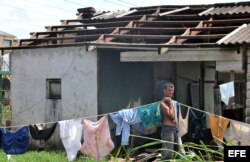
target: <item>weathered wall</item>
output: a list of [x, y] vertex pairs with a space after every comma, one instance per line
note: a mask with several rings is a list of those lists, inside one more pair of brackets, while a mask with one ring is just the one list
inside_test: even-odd
[[[97, 113], [97, 107], [98, 103], [97, 98], [97, 54], [94, 52], [86, 52], [84, 47], [65, 47], [61, 48], [37, 49], [18, 50], [13, 52], [11, 56], [13, 61], [11, 65], [12, 73], [12, 125], [17, 125], [29, 123], [49, 122], [49, 121], [69, 119], [98, 114]], [[46, 99], [46, 78], [61, 78], [61, 99], [55, 100]]]
[[191, 96], [188, 96], [188, 84], [191, 83], [193, 82], [191, 81], [197, 81], [198, 83], [200, 76], [200, 62], [177, 62], [176, 65], [176, 100], [180, 102], [185, 104], [189, 104], [188, 102], [188, 98]]
[[120, 53], [113, 50], [102, 50], [98, 50], [98, 58], [99, 62], [98, 69], [98, 89], [99, 109], [99, 113], [104, 113], [116, 111], [126, 108], [133, 107], [153, 102], [154, 98], [154, 63], [140, 63], [136, 62], [132, 63], [128, 62], [120, 62]]

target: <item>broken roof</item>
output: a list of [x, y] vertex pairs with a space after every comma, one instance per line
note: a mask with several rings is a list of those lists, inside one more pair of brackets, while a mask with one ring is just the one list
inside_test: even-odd
[[[238, 3], [232, 3], [205, 5], [168, 5], [132, 8], [127, 11], [121, 11], [111, 12], [107, 11], [97, 12], [93, 7], [78, 9], [77, 19], [60, 20], [62, 24], [45, 27], [47, 31], [31, 33], [31, 39], [20, 39], [17, 47], [8, 47], [13, 49], [30, 48], [40, 48], [51, 47], [89, 45], [118, 48], [124, 47], [128, 48], [133, 47], [214, 47], [221, 45], [227, 45], [227, 41], [230, 37], [230, 41], [234, 44], [245, 42], [249, 43], [249, 38], [240, 36], [242, 32], [236, 32], [228, 38], [228, 35], [234, 31], [238, 31], [242, 24], [250, 24], [250, 2], [240, 2]], [[244, 30], [248, 35], [250, 30]]]

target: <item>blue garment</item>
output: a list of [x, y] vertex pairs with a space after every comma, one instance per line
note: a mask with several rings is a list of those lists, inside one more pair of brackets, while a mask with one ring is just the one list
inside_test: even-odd
[[122, 136], [121, 145], [128, 145], [129, 138], [130, 134], [130, 125], [137, 124], [139, 124], [141, 122], [140, 118], [138, 114], [138, 109], [123, 109], [125, 110], [121, 110], [116, 113], [110, 114], [111, 118], [116, 125], [116, 131], [115, 135], [117, 136], [121, 135], [121, 131], [122, 132]]
[[143, 125], [144, 129], [151, 129], [149, 128], [160, 126], [162, 123], [162, 117], [160, 107], [160, 102], [156, 102], [154, 103], [140, 107], [138, 111], [140, 117]]
[[6, 129], [1, 129], [2, 138], [1, 139], [2, 147], [5, 153], [8, 154], [12, 155], [17, 154], [22, 154], [26, 152], [28, 148], [29, 142], [29, 133], [28, 126], [26, 126], [21, 128], [16, 131], [10, 131]]

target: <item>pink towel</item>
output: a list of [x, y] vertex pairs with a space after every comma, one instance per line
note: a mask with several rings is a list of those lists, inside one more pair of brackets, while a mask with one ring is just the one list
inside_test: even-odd
[[81, 152], [84, 154], [96, 159], [97, 160], [101, 160], [113, 150], [114, 146], [114, 144], [112, 140], [111, 141], [110, 131], [109, 127], [108, 120], [107, 116], [103, 116], [99, 121], [95, 122], [90, 121], [85, 119], [83, 120], [84, 140], [84, 142], [81, 148]]

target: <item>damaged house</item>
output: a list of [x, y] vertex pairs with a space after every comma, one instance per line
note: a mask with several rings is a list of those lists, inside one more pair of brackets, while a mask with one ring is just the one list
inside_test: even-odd
[[[60, 25], [46, 26], [46, 31], [31, 33], [31, 38], [19, 40], [18, 46], [1, 47], [1, 51], [12, 50], [11, 57], [11, 71], [12, 81], [11, 85], [12, 99], [12, 125], [47, 122], [83, 117], [112, 112], [161, 100], [162, 96], [162, 84], [169, 80], [174, 83], [176, 88], [175, 99], [180, 102], [215, 114], [250, 123], [250, 65], [250, 2], [216, 4], [206, 5], [168, 5], [132, 8], [128, 11], [106, 12], [98, 12], [93, 8], [79, 8], [76, 19], [62, 20]], [[217, 86], [234, 80], [235, 88], [235, 97], [230, 99], [231, 104], [227, 105], [222, 104]], [[60, 139], [56, 136], [53, 140]]]

